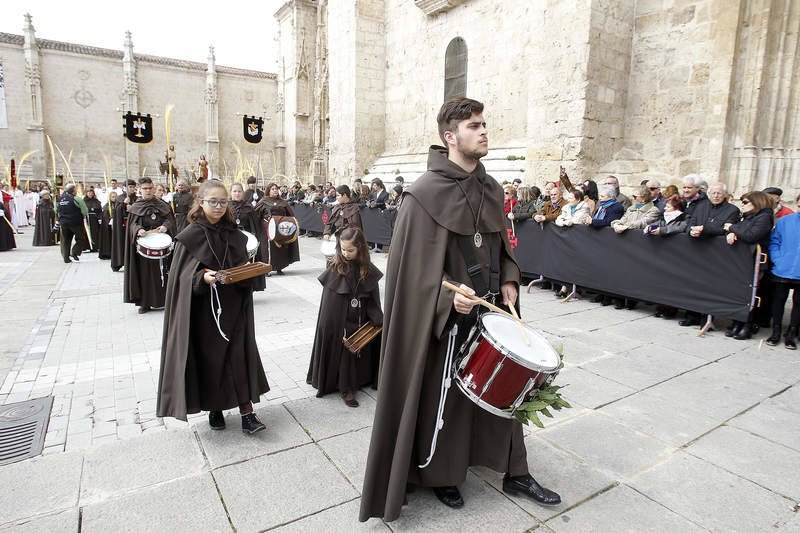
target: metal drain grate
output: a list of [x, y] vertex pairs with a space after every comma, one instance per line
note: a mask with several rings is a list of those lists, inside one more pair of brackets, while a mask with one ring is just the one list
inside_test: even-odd
[[11, 463], [41, 454], [54, 397], [49, 396], [42, 398], [0, 406], [0, 465]]

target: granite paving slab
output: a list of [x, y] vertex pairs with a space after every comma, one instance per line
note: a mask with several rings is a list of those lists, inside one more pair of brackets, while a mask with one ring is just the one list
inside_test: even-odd
[[79, 533], [79, 510], [77, 508], [58, 514], [27, 519], [5, 527], [0, 527], [0, 532], [5, 533]]
[[783, 403], [769, 398], [753, 409], [731, 420], [730, 425], [752, 432], [774, 442], [779, 443], [800, 452], [800, 423], [797, 412], [791, 411], [785, 408]]
[[773, 397], [772, 399], [775, 403], [777, 405], [784, 409], [800, 414], [800, 385], [794, 385], [785, 391]]
[[266, 430], [252, 435], [244, 434], [241, 430], [241, 418], [238, 412], [226, 416], [226, 430], [212, 430], [206, 418], [196, 424], [196, 430], [207, 458], [213, 468], [242, 461], [255, 457], [269, 454], [310, 442], [310, 438], [283, 406], [277, 405], [256, 409], [257, 416], [267, 426]]
[[683, 452], [678, 452], [662, 463], [651, 468], [635, 477], [630, 483], [636, 490], [669, 509], [706, 528], [716, 531], [768, 531], [776, 524], [785, 522], [791, 517], [794, 503], [747, 480], [712, 464]]
[[116, 493], [128, 491], [199, 473], [205, 468], [205, 462], [193, 433], [189, 431], [165, 431], [151, 434], [128, 441], [116, 441], [94, 447], [86, 452], [84, 463], [84, 471], [81, 492], [81, 505], [106, 499]]
[[310, 398], [287, 402], [284, 405], [313, 439], [318, 440], [371, 426], [374, 418], [375, 400], [362, 392], [357, 392], [356, 397], [360, 404], [359, 408], [352, 408], [345, 405], [338, 393], [333, 393], [321, 398]]
[[200, 475], [183, 478], [147, 488], [83, 507], [80, 533], [160, 533], [176, 531], [193, 531], [207, 533], [229, 533], [233, 531], [211, 475], [206, 473]]
[[319, 441], [319, 445], [337, 467], [347, 478], [360, 494], [363, 486], [366, 463], [372, 431], [372, 428], [365, 428], [360, 430], [347, 433]]
[[301, 533], [314, 532], [337, 533], [364, 532], [385, 532], [390, 531], [389, 527], [379, 519], [371, 519], [364, 523], [358, 522], [360, 498], [352, 501], [326, 509], [318, 513], [277, 528], [270, 530], [270, 533]]
[[770, 347], [765, 344], [759, 349], [752, 349], [733, 354], [718, 363], [724, 368], [729, 368], [752, 373], [790, 385], [797, 383], [800, 379], [800, 358], [797, 353], [786, 350], [781, 347]]
[[586, 407], [593, 408], [613, 402], [635, 393], [636, 389], [583, 369], [579, 367], [565, 367], [560, 372], [556, 380], [557, 385], [566, 386], [563, 392], [564, 396], [571, 405], [581, 405]]
[[300, 447], [221, 468], [214, 471], [214, 476], [236, 530], [240, 533], [263, 531], [307, 516], [358, 497], [358, 493], [315, 444], [309, 444]]

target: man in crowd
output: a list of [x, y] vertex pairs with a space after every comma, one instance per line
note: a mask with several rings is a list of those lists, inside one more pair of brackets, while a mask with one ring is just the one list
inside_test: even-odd
[[395, 179], [395, 186], [405, 187], [404, 180], [405, 179], [401, 176], [397, 176]]
[[549, 200], [545, 202], [540, 213], [534, 215], [533, 219], [537, 222], [541, 223], [546, 222], [555, 222], [556, 218], [558, 218], [565, 203], [563, 200], [563, 193], [561, 187], [556, 184], [551, 187], [549, 196]]
[[388, 194], [383, 183], [379, 178], [373, 179], [371, 184], [372, 188], [372, 192], [370, 195], [368, 205], [371, 208], [375, 208], [384, 209], [386, 201], [388, 200]]
[[724, 224], [729, 223], [733, 224], [739, 221], [741, 214], [738, 208], [727, 201], [727, 186], [722, 183], [715, 183], [709, 188], [708, 197], [696, 203], [689, 218], [689, 234], [694, 238], [703, 237], [725, 235]]
[[646, 185], [650, 191], [653, 199], [652, 200], [654, 204], [659, 210], [663, 214], [664, 213], [666, 200], [663, 195], [660, 186], [660, 182], [650, 179], [652, 180], [647, 180]]
[[[61, 251], [64, 262], [69, 263], [73, 261], [79, 261], [79, 257], [84, 249], [90, 249], [83, 223], [83, 217], [88, 214], [88, 210], [82, 199], [75, 195], [75, 184], [68, 184], [58, 199], [57, 206], [57, 218], [61, 235]], [[72, 245], [73, 237], [76, 242]], [[70, 245], [73, 246], [70, 254]]]
[[622, 205], [626, 211], [633, 204], [630, 198], [620, 192], [619, 181], [615, 176], [608, 176], [605, 181], [605, 185], [610, 185], [614, 187], [616, 191], [616, 199], [618, 203], [622, 204]]
[[699, 184], [701, 180], [697, 174], [688, 174], [682, 178], [682, 190], [683, 198], [686, 203], [686, 218], [689, 219], [692, 213], [698, 204], [708, 200], [706, 194], [701, 191]]
[[781, 197], [783, 193], [782, 189], [775, 187], [769, 187], [761, 191], [768, 195], [773, 202], [774, 206], [774, 215], [776, 220], [782, 217], [793, 213], [793, 211], [788, 207], [782, 205], [781, 201]]
[[515, 191], [518, 191], [520, 186], [522, 185], [522, 180], [519, 178], [515, 178], [512, 182], [512, 186], [514, 187]]
[[560, 496], [542, 487], [530, 476], [521, 423], [516, 420], [499, 417], [484, 410], [458, 391], [443, 388], [443, 371], [447, 357], [476, 321], [476, 301], [442, 288], [442, 279], [451, 281], [467, 291], [511, 307], [516, 305], [520, 272], [508, 241], [500, 185], [487, 173], [479, 160], [488, 153], [488, 136], [480, 102], [462, 97], [445, 102], [438, 115], [439, 133], [447, 147], [431, 146], [428, 158], [428, 170], [407, 193], [396, 223], [393, 244], [398, 253], [390, 253], [386, 279], [386, 300], [381, 351], [381, 371], [377, 404], [362, 494], [360, 521], [379, 516], [388, 522], [398, 518], [409, 487], [431, 487], [441, 503], [457, 509], [465, 504], [456, 485], [463, 483], [470, 465], [483, 465], [506, 474], [502, 484], [505, 492], [526, 495], [538, 502], [551, 505], [560, 503]]

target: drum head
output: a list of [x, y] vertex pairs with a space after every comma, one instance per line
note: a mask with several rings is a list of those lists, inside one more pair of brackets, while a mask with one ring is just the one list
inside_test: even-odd
[[270, 217], [267, 223], [267, 235], [270, 240], [274, 240], [277, 235], [277, 226], [276, 221], [274, 217]]
[[481, 316], [481, 321], [486, 333], [497, 347], [508, 352], [511, 357], [527, 367], [536, 370], [543, 370], [554, 371], [560, 366], [560, 356], [547, 340], [536, 331], [524, 324], [522, 326], [530, 342], [530, 347], [525, 341], [515, 320], [497, 313], [487, 313]]
[[291, 237], [295, 232], [297, 228], [293, 220], [289, 219], [290, 220], [283, 220], [277, 225], [277, 229], [280, 234], [287, 237]]
[[152, 233], [139, 238], [139, 243], [144, 246], [151, 249], [164, 249], [169, 247], [173, 239], [167, 233]]
[[247, 238], [246, 249], [247, 247], [248, 254], [253, 255], [257, 251], [258, 245], [258, 241], [255, 235], [251, 233], [244, 230], [239, 231], [244, 234]]
[[320, 250], [323, 255], [327, 257], [333, 257], [336, 253], [336, 240], [324, 240], [321, 245], [321, 249]]

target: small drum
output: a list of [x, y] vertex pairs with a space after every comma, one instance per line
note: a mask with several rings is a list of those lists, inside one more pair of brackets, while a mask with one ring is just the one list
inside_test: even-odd
[[251, 260], [255, 257], [258, 249], [258, 241], [255, 235], [251, 233], [244, 230], [239, 231], [246, 236], [247, 240], [246, 246], [248, 255]]
[[151, 233], [137, 238], [136, 245], [137, 253], [142, 256], [149, 259], [161, 259], [171, 254], [173, 246], [173, 239], [166, 233]]
[[267, 222], [267, 234], [269, 239], [279, 245], [288, 244], [296, 241], [298, 233], [298, 222], [296, 218], [292, 217], [275, 215], [270, 217]]
[[491, 312], [482, 314], [463, 346], [460, 356], [454, 363], [454, 377], [459, 388], [470, 400], [491, 413], [504, 418], [513, 418], [513, 412], [505, 409], [514, 409], [532, 396], [542, 387], [552, 382], [557, 375], [561, 362], [559, 355], [546, 339], [529, 327], [522, 325], [531, 344], [527, 346], [516, 321], [501, 314]]
[[323, 240], [320, 250], [323, 255], [328, 258], [333, 257], [336, 253], [336, 248], [337, 242], [335, 238], [331, 240]]

